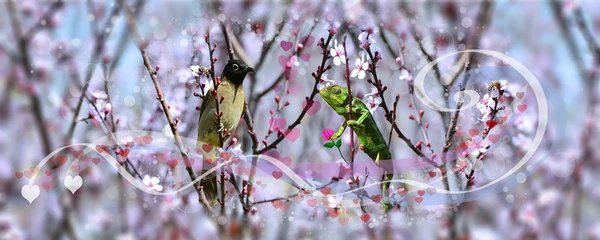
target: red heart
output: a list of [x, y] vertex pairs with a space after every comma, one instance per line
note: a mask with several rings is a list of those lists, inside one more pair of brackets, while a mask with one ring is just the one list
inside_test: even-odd
[[428, 172], [429, 177], [432, 178], [436, 176], [437, 174], [437, 173], [433, 171], [429, 171], [431, 172]]
[[283, 176], [283, 172], [279, 171], [274, 171], [273, 170], [272, 175], [277, 181], [279, 179]]
[[331, 193], [332, 189], [327, 187], [325, 188], [320, 189], [320, 192], [324, 195], [326, 196]]
[[98, 153], [108, 152], [107, 147], [102, 145], [96, 145], [95, 148]]
[[490, 134], [489, 137], [491, 142], [495, 143], [500, 139], [500, 135], [498, 134]]
[[471, 129], [470, 128], [469, 133], [471, 136], [472, 137], [473, 137], [479, 134], [479, 129]]
[[309, 199], [308, 201], [307, 199], [307, 204], [312, 207], [315, 207], [317, 203], [317, 199]]
[[349, 221], [349, 218], [345, 217], [340, 217], [338, 220], [339, 223], [343, 226], [347, 225]]
[[330, 209], [329, 208], [328, 213], [330, 217], [330, 218], [334, 218], [338, 216], [338, 211], [335, 209]]
[[524, 96], [524, 92], [519, 92], [516, 94], [518, 98], [523, 98]]
[[370, 215], [368, 214], [364, 214], [360, 216], [360, 219], [364, 222], [366, 223], [367, 222], [370, 220]]
[[357, 204], [361, 201], [359, 199], [353, 199], [354, 204]]
[[67, 156], [58, 156], [57, 155], [56, 160], [59, 165], [61, 165], [67, 162], [68, 158]]
[[289, 130], [291, 129], [286, 130], [284, 134], [286, 139], [290, 140], [291, 142], [295, 142], [298, 138], [300, 135], [300, 129], [298, 128], [292, 128], [294, 129]]
[[272, 200], [272, 205], [276, 208], [278, 208], [282, 206], [283, 204], [284, 203], [280, 200], [274, 200], [273, 202]]
[[291, 42], [285, 41], [281, 41], [280, 44], [281, 48], [285, 51], [287, 51], [293, 47], [293, 43]]
[[15, 172], [15, 176], [18, 180], [19, 179], [23, 177], [23, 173], [21, 172]]
[[153, 140], [151, 136], [143, 136], [142, 138], [142, 142], [145, 144], [150, 144]]
[[167, 165], [172, 169], [173, 169], [177, 166], [178, 162], [176, 159], [171, 160], [167, 161]]
[[406, 188], [402, 187], [403, 188], [399, 188], [398, 187], [397, 192], [401, 197], [404, 197], [408, 192], [408, 190]]
[[517, 109], [522, 112], [523, 112], [527, 109], [527, 105], [525, 104], [521, 104], [517, 106]]
[[46, 176], [51, 176], [52, 172], [48, 170], [45, 171]]
[[207, 158], [209, 159], [206, 159], [206, 161], [208, 164], [212, 164], [214, 161], [215, 160], [211, 158]]
[[466, 142], [464, 142], [460, 144], [459, 147], [461, 149], [464, 151], [465, 150], [469, 147], [468, 146]]
[[415, 199], [414, 200], [418, 203], [420, 204], [423, 200], [423, 198], [421, 197], [415, 197]]
[[102, 160], [99, 158], [92, 158], [92, 162], [96, 165], [100, 163], [99, 162]]
[[423, 196], [425, 193], [425, 191], [423, 190], [418, 190], [418, 192], [417, 192], [419, 196]]
[[213, 148], [213, 146], [209, 144], [203, 144], [202, 146], [202, 150], [205, 152], [210, 152]]
[[376, 203], [379, 203], [381, 201], [382, 197], [379, 193], [378, 195], [371, 196], [371, 200]]

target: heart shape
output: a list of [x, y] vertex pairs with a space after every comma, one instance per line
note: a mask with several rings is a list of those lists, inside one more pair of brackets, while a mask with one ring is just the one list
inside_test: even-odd
[[142, 142], [145, 144], [150, 144], [153, 140], [151, 136], [145, 136], [143, 137], [142, 138]]
[[417, 193], [419, 196], [423, 196], [425, 193], [425, 191], [423, 190], [418, 190]]
[[289, 130], [291, 129], [286, 130], [284, 134], [286, 139], [290, 140], [291, 142], [295, 142], [298, 138], [300, 135], [300, 129], [298, 128], [292, 128], [294, 129]]
[[30, 186], [28, 185], [24, 185], [21, 191], [22, 196], [31, 203], [38, 197], [39, 197], [40, 191], [39, 187], [35, 185]]
[[470, 128], [469, 133], [471, 136], [472, 137], [473, 137], [479, 134], [479, 129], [471, 129]]
[[290, 208], [291, 204], [287, 202], [284, 202], [279, 209], [282, 211], [286, 211]]
[[499, 138], [500, 140], [500, 135], [498, 134], [490, 134], [489, 137], [491, 142], [494, 143], [498, 142]]
[[[309, 114], [309, 116], [313, 116], [315, 114], [319, 111], [321, 107], [321, 103], [317, 101], [311, 100], [309, 106], [308, 111], [307, 109], [307, 114]], [[302, 102], [302, 107], [305, 108], [306, 108], [307, 102], [307, 100], [304, 100], [303, 104]]]
[[274, 171], [273, 170], [272, 175], [277, 181], [279, 179], [283, 176], [283, 172], [279, 171]]
[[329, 209], [328, 212], [328, 216], [329, 214], [330, 218], [334, 218], [338, 216], [338, 211], [335, 209]]
[[371, 200], [376, 203], [379, 203], [381, 201], [382, 197], [379, 193], [378, 195], [375, 195], [371, 196]]
[[309, 199], [308, 201], [307, 199], [307, 204], [312, 207], [315, 207], [317, 203], [317, 199]]
[[428, 172], [428, 174], [430, 178], [434, 178], [437, 174], [437, 173], [433, 171], [429, 171], [431, 172]]
[[21, 179], [23, 177], [23, 173], [21, 172], [15, 172], [15, 176], [17, 179]]
[[52, 174], [52, 172], [48, 170], [45, 171], [46, 176], [51, 176]]
[[524, 96], [524, 92], [518, 92], [516, 95], [517, 97], [522, 99]]
[[299, 195], [298, 195], [294, 197], [294, 201], [297, 203], [301, 203], [303, 201], [304, 197], [305, 196]]
[[517, 109], [522, 112], [523, 112], [527, 109], [527, 105], [525, 104], [521, 104], [517, 106]]
[[274, 200], [276, 201], [272, 201], [272, 203], [273, 207], [278, 208], [282, 206], [283, 204], [284, 203], [280, 200]]
[[172, 169], [173, 169], [177, 166], [178, 162], [176, 159], [171, 160], [167, 161], [167, 165]]
[[314, 38], [313, 36], [306, 36], [302, 38], [300, 42], [302, 43], [304, 47], [308, 47], [312, 45], [313, 44], [315, 39]]
[[310, 60], [311, 55], [307, 53], [303, 54], [302, 53], [300, 57], [302, 57], [300, 58], [307, 62]]
[[293, 43], [291, 42], [285, 41], [281, 41], [280, 44], [281, 48], [285, 51], [287, 51], [293, 47]]
[[320, 189], [320, 192], [325, 196], [326, 196], [331, 193], [332, 189], [327, 187], [325, 188]]
[[203, 144], [202, 146], [202, 150], [205, 152], [210, 152], [213, 148], [213, 146], [209, 144]]
[[92, 158], [91, 162], [92, 161], [95, 165], [98, 165], [100, 163], [101, 159], [99, 158]]
[[272, 118], [269, 120], [269, 124], [270, 128], [276, 129], [278, 128], [282, 129], [286, 127], [286, 124], [287, 122], [285, 118]]
[[78, 159], [83, 156], [83, 150], [74, 150], [72, 153], [73, 157], [76, 159]]
[[415, 201], [420, 204], [423, 200], [423, 198], [421, 197], [415, 197], [414, 201]]
[[70, 167], [70, 168], [72, 172], [77, 173], [79, 172], [79, 168], [80, 169], [78, 164], [75, 164]]
[[427, 193], [431, 196], [435, 194], [437, 190], [436, 188], [432, 187], [428, 188], [427, 189]]
[[364, 222], [366, 223], [367, 222], [370, 220], [370, 215], [368, 214], [364, 214], [360, 216], [360, 219]]
[[67, 156], [57, 156], [56, 159], [56, 164], [57, 162], [60, 166], [61, 165], [67, 162], [68, 158]]
[[81, 187], [83, 182], [81, 176], [77, 175], [74, 177], [67, 175], [64, 180], [64, 184], [66, 188], [70, 190], [73, 194]]

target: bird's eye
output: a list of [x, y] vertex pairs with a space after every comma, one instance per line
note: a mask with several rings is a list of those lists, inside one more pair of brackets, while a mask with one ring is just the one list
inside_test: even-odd
[[232, 66], [233, 70], [237, 71], [239, 68], [238, 64], [233, 64]]

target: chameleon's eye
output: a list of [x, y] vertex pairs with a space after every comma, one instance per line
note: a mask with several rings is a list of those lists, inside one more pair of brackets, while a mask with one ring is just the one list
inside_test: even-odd
[[341, 89], [337, 86], [332, 87], [332, 90], [331, 90], [333, 94], [339, 94], [341, 93]]

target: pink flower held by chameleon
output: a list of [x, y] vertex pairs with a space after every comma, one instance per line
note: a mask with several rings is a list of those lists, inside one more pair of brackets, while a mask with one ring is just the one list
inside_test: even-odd
[[322, 136], [325, 141], [329, 140], [333, 135], [334, 133], [335, 132], [331, 129], [327, 128], [322, 131]]

